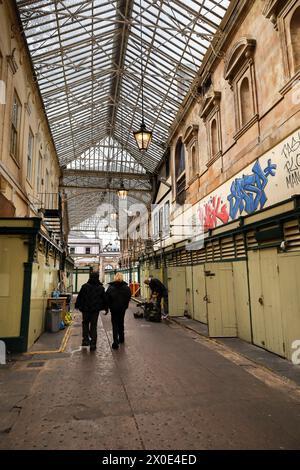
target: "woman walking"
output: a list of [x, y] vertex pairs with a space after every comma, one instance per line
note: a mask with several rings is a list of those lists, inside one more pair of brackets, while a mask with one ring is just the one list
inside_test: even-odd
[[120, 343], [124, 343], [124, 318], [126, 310], [128, 307], [131, 296], [131, 291], [127, 284], [123, 279], [122, 273], [117, 273], [115, 276], [114, 281], [110, 283], [108, 288], [106, 292], [106, 296], [108, 307], [111, 312], [111, 317], [113, 333], [113, 340], [112, 349], [118, 349]]

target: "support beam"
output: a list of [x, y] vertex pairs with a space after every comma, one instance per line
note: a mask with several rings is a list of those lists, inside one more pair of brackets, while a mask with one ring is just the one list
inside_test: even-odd
[[130, 179], [145, 180], [150, 182], [150, 177], [148, 174], [138, 173], [121, 172], [105, 171], [92, 170], [72, 169], [63, 169], [63, 177], [72, 177], [76, 176], [81, 177], [94, 177], [107, 178]]
[[[119, 188], [111, 188], [96, 186], [90, 186], [70, 185], [62, 185], [61, 184], [60, 189], [69, 190], [74, 189], [83, 190], [86, 192], [93, 192], [97, 191], [102, 192], [117, 192]], [[151, 188], [147, 189], [131, 188], [133, 189], [126, 188], [128, 192], [129, 195], [134, 192], [135, 193], [147, 193], [151, 194]]]

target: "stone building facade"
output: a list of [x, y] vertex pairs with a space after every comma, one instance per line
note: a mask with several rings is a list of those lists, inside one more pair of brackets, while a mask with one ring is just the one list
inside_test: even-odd
[[68, 220], [65, 216], [65, 205], [59, 193], [60, 169], [56, 153], [26, 43], [21, 33], [22, 29], [14, 7], [14, 2], [0, 1], [0, 8], [0, 313], [0, 338], [5, 340], [8, 350], [26, 351], [44, 330], [47, 299], [58, 286], [65, 291], [71, 289], [72, 281], [70, 271], [72, 267], [72, 260], [68, 257], [66, 249], [66, 239], [68, 231]]
[[[152, 253], [140, 258], [142, 278], [153, 272], [168, 284], [169, 294], [170, 314], [187, 315], [208, 325], [209, 336], [236, 336], [290, 359], [293, 354], [293, 346], [300, 337], [300, 280], [300, 237], [299, 226], [300, 162], [299, 158], [300, 140], [300, 0], [278, 1], [251, 0], [247, 1], [233, 1], [207, 54], [191, 89], [171, 129], [165, 163], [159, 169], [160, 175], [166, 174], [165, 165], [170, 166], [172, 190], [168, 190], [158, 179], [154, 213], [160, 211], [170, 201], [170, 232], [155, 242]], [[163, 223], [160, 217], [158, 233], [163, 233]]]

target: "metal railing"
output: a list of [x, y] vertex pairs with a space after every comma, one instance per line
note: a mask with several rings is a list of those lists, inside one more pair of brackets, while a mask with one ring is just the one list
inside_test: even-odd
[[41, 205], [41, 209], [48, 210], [60, 210], [60, 197], [59, 193], [39, 193], [38, 196]]

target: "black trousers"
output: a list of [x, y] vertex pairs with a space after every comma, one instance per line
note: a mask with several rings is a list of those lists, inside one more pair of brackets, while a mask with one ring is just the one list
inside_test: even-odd
[[99, 312], [82, 312], [83, 319], [82, 320], [82, 331], [83, 341], [90, 341], [92, 345], [96, 345], [97, 339], [97, 325], [99, 314]]
[[168, 294], [163, 295], [159, 294], [157, 296], [157, 301], [160, 307], [161, 310], [161, 302], [163, 298], [164, 300], [164, 314], [168, 314]]
[[117, 344], [124, 341], [124, 320], [126, 309], [125, 310], [117, 311], [111, 311], [111, 318], [113, 333], [113, 342]]

